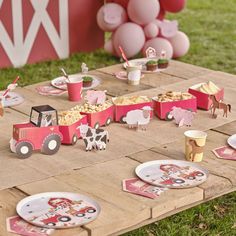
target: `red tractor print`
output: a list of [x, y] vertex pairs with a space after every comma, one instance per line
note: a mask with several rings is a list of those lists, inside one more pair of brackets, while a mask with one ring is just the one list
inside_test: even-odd
[[41, 223], [42, 221], [45, 225], [50, 226], [56, 226], [56, 224], [60, 222], [65, 222], [63, 223], [71, 221], [71, 218], [68, 216], [63, 216], [59, 214], [55, 214], [54, 216], [51, 216], [45, 219], [41, 220]]
[[182, 184], [186, 182], [182, 179], [177, 179], [169, 177], [162, 177], [163, 180], [165, 180], [159, 183], [163, 185], [171, 186], [175, 184]]
[[17, 124], [13, 125], [13, 137], [10, 142], [11, 151], [15, 152], [19, 158], [27, 158], [31, 156], [33, 150], [39, 150], [43, 153], [48, 155], [52, 155], [56, 153], [59, 149], [61, 144], [62, 136], [61, 132], [59, 131], [57, 111], [49, 105], [45, 105], [41, 106], [36, 106], [31, 108], [30, 123]]
[[78, 211], [71, 207], [69, 211], [65, 212], [68, 214], [79, 217], [83, 217], [87, 214], [85, 213], [92, 213], [96, 212], [96, 209], [92, 207], [86, 207], [79, 210]]
[[204, 173], [203, 173], [199, 171], [195, 171], [189, 174], [184, 174], [180, 177], [183, 177], [184, 179], [193, 180], [197, 178], [195, 177], [200, 177], [204, 176]]

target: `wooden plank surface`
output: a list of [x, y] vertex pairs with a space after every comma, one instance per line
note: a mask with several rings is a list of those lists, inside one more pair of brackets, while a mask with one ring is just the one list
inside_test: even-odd
[[229, 136], [236, 134], [236, 121], [235, 121], [228, 123], [224, 125], [217, 127], [213, 129], [215, 131], [220, 132], [227, 135], [231, 135]]

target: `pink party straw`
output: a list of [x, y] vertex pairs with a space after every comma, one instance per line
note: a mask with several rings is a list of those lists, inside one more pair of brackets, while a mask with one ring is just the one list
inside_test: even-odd
[[70, 82], [69, 76], [68, 75], [65, 71], [64, 68], [61, 68], [61, 70], [65, 78]]
[[121, 46], [119, 46], [119, 49], [121, 53], [122, 57], [126, 62], [128, 66], [130, 66], [129, 62]]
[[[12, 84], [16, 84], [17, 82], [20, 78], [18, 75], [13, 82], [12, 83]], [[11, 89], [8, 89], [4, 92], [3, 97], [5, 97], [10, 90]]]

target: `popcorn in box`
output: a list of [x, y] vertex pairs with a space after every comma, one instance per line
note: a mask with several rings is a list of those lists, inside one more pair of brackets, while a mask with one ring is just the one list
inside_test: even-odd
[[[127, 113], [132, 110], [141, 109], [146, 106], [148, 106], [152, 107], [152, 101], [146, 96], [131, 96], [127, 97], [123, 96], [121, 97], [113, 98], [113, 100], [115, 112], [114, 120], [117, 122], [125, 123], [124, 118], [125, 118]], [[153, 113], [151, 110], [151, 119], [153, 114]]]
[[58, 113], [58, 116], [59, 130], [62, 134], [62, 144], [70, 144], [74, 145], [81, 136], [79, 127], [80, 127], [81, 124], [87, 124], [87, 116], [80, 114], [80, 112], [76, 111], [63, 111]]
[[171, 111], [173, 107], [179, 107], [183, 109], [192, 110], [190, 111], [196, 112], [197, 108], [197, 102], [196, 97], [188, 93], [176, 92], [168, 91], [170, 92], [166, 92], [166, 94], [160, 94], [156, 97], [153, 98], [153, 109], [156, 116], [161, 119], [172, 120], [173, 118], [170, 114]]
[[78, 105], [71, 109], [71, 110], [75, 111], [79, 111], [82, 115], [86, 115], [87, 117], [87, 121], [90, 127], [94, 127], [96, 129], [100, 127], [100, 126], [109, 125], [113, 120], [114, 114], [114, 106], [108, 101], [103, 104], [97, 104], [93, 105], [86, 103], [83, 105]]
[[223, 100], [224, 96], [224, 89], [222, 88], [220, 88], [213, 83], [213, 82], [210, 81], [206, 83], [200, 83], [193, 86], [189, 88], [188, 92], [193, 95], [197, 98], [197, 107], [205, 110], [209, 110], [210, 109], [212, 105], [212, 101], [209, 97], [209, 95], [215, 95], [216, 99], [219, 100]]

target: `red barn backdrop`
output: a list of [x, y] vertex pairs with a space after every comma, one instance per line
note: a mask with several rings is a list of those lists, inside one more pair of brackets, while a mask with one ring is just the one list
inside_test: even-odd
[[44, 60], [63, 58], [68, 57], [72, 52], [89, 51], [102, 47], [104, 43], [104, 33], [98, 27], [96, 21], [96, 15], [98, 10], [103, 4], [105, 0], [18, 0], [0, 0], [0, 68], [12, 66], [18, 67], [28, 63], [33, 63]]

